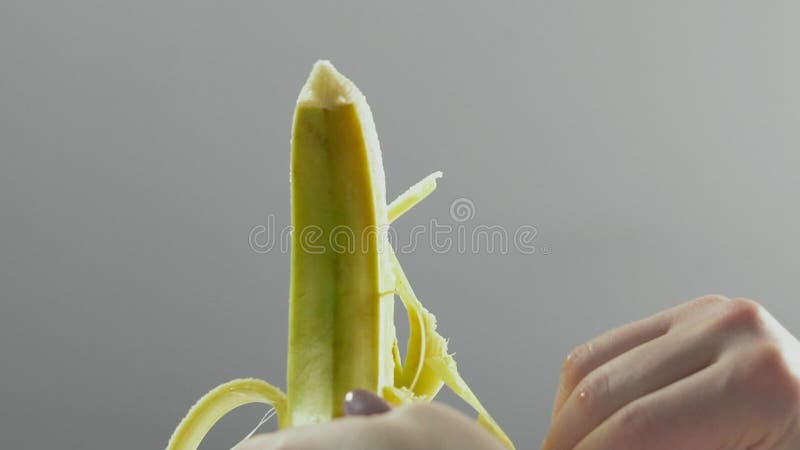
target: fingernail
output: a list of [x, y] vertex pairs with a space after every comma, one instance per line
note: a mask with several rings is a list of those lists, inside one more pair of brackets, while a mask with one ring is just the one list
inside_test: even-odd
[[392, 409], [386, 402], [374, 393], [368, 390], [361, 389], [357, 389], [348, 392], [345, 396], [344, 401], [344, 407], [345, 415], [368, 415], [384, 413]]

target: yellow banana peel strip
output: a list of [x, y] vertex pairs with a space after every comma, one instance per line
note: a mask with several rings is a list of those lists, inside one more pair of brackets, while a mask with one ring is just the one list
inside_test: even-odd
[[395, 406], [401, 406], [412, 403], [422, 401], [424, 401], [418, 397], [416, 397], [412, 391], [404, 387], [387, 386], [383, 390], [381, 395], [385, 401]]
[[[424, 316], [424, 326], [426, 346], [422, 348], [424, 359], [423, 367], [419, 370], [414, 385], [398, 386], [411, 392], [414, 398], [430, 400], [434, 397], [444, 383], [449, 387], [479, 414], [478, 422], [510, 448], [514, 448], [513, 443], [493, 419], [474, 394], [458, 372], [456, 363], [452, 356], [447, 352], [447, 342], [441, 335], [436, 332], [436, 321], [435, 316], [425, 309], [414, 293], [402, 268], [394, 252], [391, 252], [397, 281], [397, 291], [403, 302], [404, 306], [415, 310], [414, 316]], [[394, 392], [390, 392], [394, 397], [403, 400], [408, 400]], [[414, 351], [409, 340], [409, 352]], [[409, 312], [409, 318], [413, 315]]]
[[390, 248], [391, 255], [393, 260], [393, 267], [397, 273], [396, 278], [396, 291], [402, 302], [407, 312], [409, 325], [409, 335], [405, 359], [399, 372], [399, 376], [395, 377], [395, 386], [410, 389], [413, 393], [423, 371], [429, 334], [427, 328], [425, 313], [427, 312], [414, 295], [410, 285], [402, 272], [395, 254]]
[[499, 439], [508, 447], [513, 449], [514, 445], [510, 439], [499, 426], [473, 393], [466, 383], [457, 371], [456, 363], [451, 355], [445, 355], [437, 358], [432, 358], [426, 361], [427, 365], [439, 376], [450, 389], [465, 401], [475, 410], [479, 413], [478, 422]]
[[279, 418], [279, 425], [286, 417], [286, 396], [281, 390], [262, 380], [250, 378], [246, 379], [236, 379], [223, 384], [208, 392], [195, 403], [174, 431], [167, 446], [167, 450], [195, 450], [216, 422], [229, 412], [240, 406], [253, 403], [260, 403], [272, 406], [275, 410]]
[[436, 180], [442, 177], [442, 171], [437, 171], [424, 178], [408, 189], [388, 205], [388, 219], [389, 223], [393, 222], [398, 218], [433, 192], [437, 188]]

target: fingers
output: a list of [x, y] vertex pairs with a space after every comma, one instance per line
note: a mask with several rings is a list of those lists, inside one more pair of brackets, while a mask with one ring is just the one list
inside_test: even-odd
[[629, 404], [614, 414], [580, 441], [574, 450], [649, 450], [685, 448], [732, 448], [715, 446], [716, 442], [704, 442], [706, 436], [700, 432], [704, 427], [721, 427], [728, 421], [722, 419], [721, 414], [730, 414], [726, 410], [730, 405], [717, 402], [720, 392], [711, 392], [708, 387], [713, 378], [722, 372], [717, 367], [713, 366], [707, 369]]
[[717, 295], [709, 295], [694, 300], [637, 322], [614, 329], [578, 347], [569, 354], [562, 369], [560, 384], [557, 391], [553, 409], [553, 417], [555, 417], [576, 387], [587, 375], [602, 365], [618, 356], [667, 333], [674, 322], [684, 317], [694, 315], [700, 316], [709, 310], [713, 305], [728, 301], [725, 297]]
[[748, 448], [753, 443], [763, 441], [763, 436], [748, 435], [754, 428], [746, 426], [750, 414], [735, 396], [727, 395], [724, 381], [729, 371], [726, 362], [721, 362], [626, 405], [580, 441], [574, 450], [658, 450], [724, 448]]
[[800, 379], [795, 361], [800, 344], [757, 303], [743, 299], [728, 301], [718, 297], [688, 303], [668, 313], [674, 314], [666, 334], [639, 345], [601, 364], [583, 377], [575, 386], [554, 417], [552, 428], [543, 448], [550, 450], [653, 450], [683, 448], [744, 448], [795, 449], [800, 441]]
[[396, 408], [386, 413], [366, 416], [349, 416], [313, 426], [287, 429], [279, 432], [254, 437], [246, 442], [239, 450], [266, 450], [284, 448], [294, 448], [308, 450], [358, 450], [393, 449], [418, 450], [434, 448], [444, 450], [505, 450], [504, 445], [473, 421], [451, 408], [435, 403], [419, 403]]
[[665, 334], [669, 328], [669, 321], [665, 314], [661, 314], [636, 323], [624, 326], [610, 331], [572, 350], [567, 357], [562, 368], [560, 383], [555, 398], [552, 416], [556, 416], [579, 382], [587, 375], [606, 362], [640, 345]]
[[641, 345], [613, 359], [594, 370], [579, 382], [553, 420], [550, 431], [543, 449], [572, 449], [577, 442], [619, 409], [643, 396], [669, 385], [709, 366], [718, 357], [724, 341], [718, 336], [709, 335], [703, 328], [682, 332], [669, 333]]

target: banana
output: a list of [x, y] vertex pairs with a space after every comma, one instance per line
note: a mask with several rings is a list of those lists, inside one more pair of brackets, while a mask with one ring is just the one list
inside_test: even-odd
[[[431, 400], [445, 384], [478, 412], [478, 422], [511, 449], [515, 447], [460, 376], [445, 339], [436, 330], [436, 319], [418, 300], [387, 238], [388, 225], [434, 191], [441, 172], [430, 174], [387, 205], [381, 149], [370, 109], [362, 92], [327, 61], [317, 61], [301, 91], [295, 109], [291, 146], [292, 251], [291, 256], [289, 335], [286, 393], [260, 379], [241, 379], [222, 384], [201, 398], [181, 421], [168, 442], [168, 450], [195, 450], [215, 422], [237, 406], [255, 402], [272, 405], [279, 418], [279, 428], [321, 423], [343, 415], [342, 400], [347, 391], [358, 388], [372, 390], [394, 405]], [[393, 319], [394, 296], [398, 295], [408, 314], [409, 334], [405, 358], [400, 358]]]

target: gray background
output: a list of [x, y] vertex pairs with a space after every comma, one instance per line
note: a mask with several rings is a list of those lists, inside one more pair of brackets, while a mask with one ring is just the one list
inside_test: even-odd
[[[800, 333], [798, 212], [800, 156], [800, 8], [796, 2], [530, 2], [511, 4], [332, 2], [315, 6], [298, 2], [0, 1], [0, 448], [162, 449], [174, 426], [193, 401], [214, 385], [235, 377], [258, 376], [284, 386], [289, 257], [276, 251], [258, 255], [249, 248], [248, 233], [272, 212], [280, 225], [289, 221], [288, 146], [294, 100], [314, 60], [328, 57], [361, 87], [371, 103], [382, 142], [390, 197], [433, 170], [446, 171], [438, 192], [397, 224], [400, 232], [433, 217], [448, 222], [450, 202], [463, 196], [474, 202], [477, 216], [468, 224], [536, 225], [538, 246], [551, 254], [439, 254], [426, 247], [401, 257], [418, 293], [437, 316], [465, 377], [521, 449], [537, 446], [546, 431], [560, 363], [570, 348], [607, 329], [708, 292], [759, 298], [793, 332]], [[212, 432], [205, 448], [228, 448], [264, 413], [255, 407], [239, 410]], [[451, 394], [441, 399], [463, 408]]]

